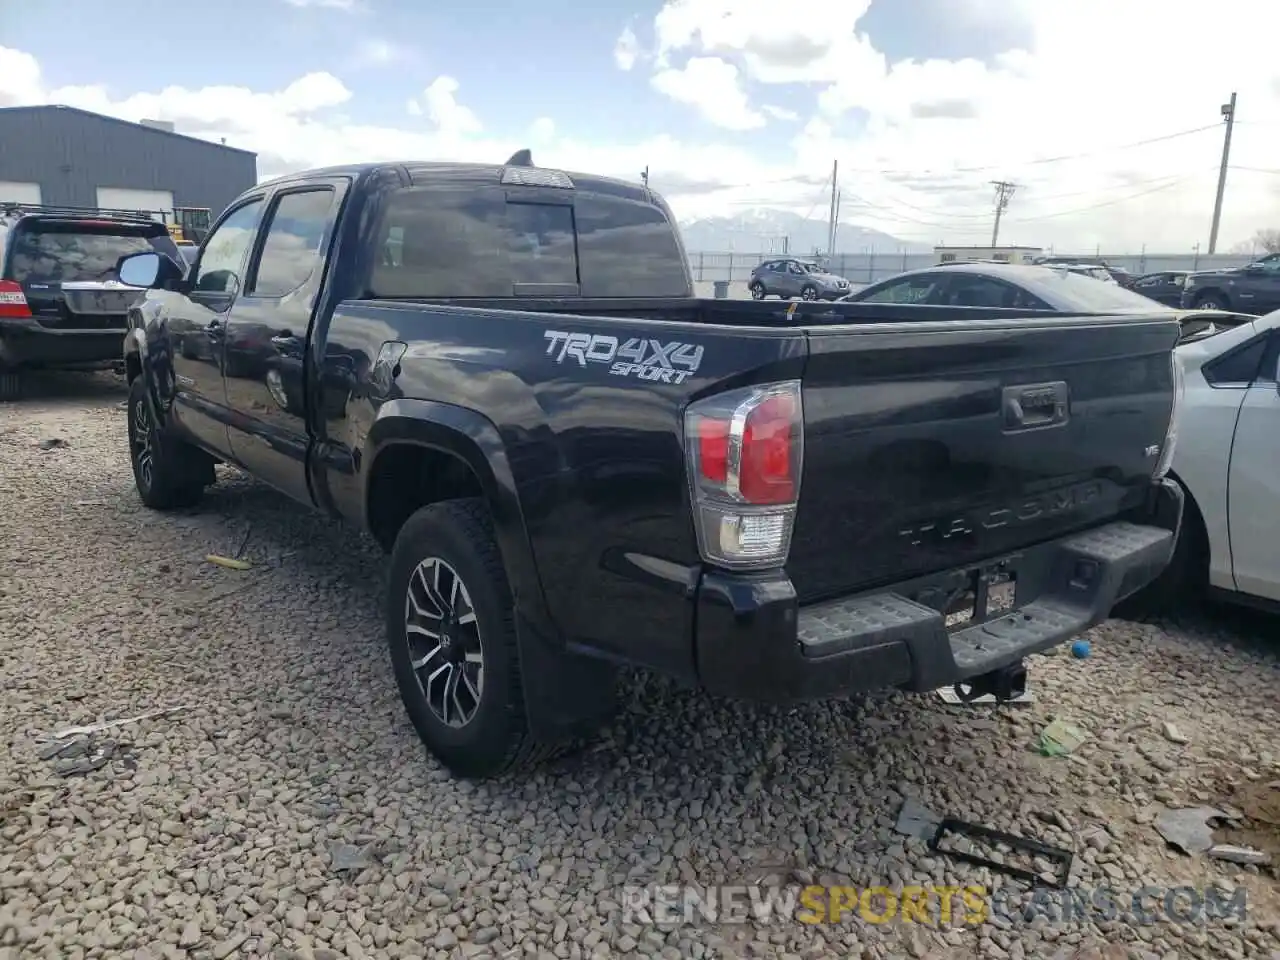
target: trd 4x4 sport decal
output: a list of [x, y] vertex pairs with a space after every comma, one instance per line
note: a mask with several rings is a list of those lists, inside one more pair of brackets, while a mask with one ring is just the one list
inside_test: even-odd
[[668, 342], [652, 339], [632, 338], [622, 341], [611, 335], [578, 333], [556, 330], [546, 330], [543, 337], [548, 343], [546, 354], [559, 363], [574, 359], [583, 368], [591, 364], [607, 364], [610, 375], [631, 376], [648, 381], [679, 384], [698, 371], [703, 355], [703, 346], [674, 341]]

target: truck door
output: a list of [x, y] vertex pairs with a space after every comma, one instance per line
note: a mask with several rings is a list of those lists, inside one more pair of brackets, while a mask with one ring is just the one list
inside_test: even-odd
[[207, 238], [193, 267], [193, 285], [189, 293], [172, 297], [165, 304], [174, 376], [174, 416], [180, 426], [198, 442], [222, 454], [228, 451], [227, 423], [230, 415], [223, 382], [224, 346], [227, 322], [242, 285], [247, 261], [263, 207], [263, 197], [255, 197], [230, 211]]
[[312, 316], [324, 274], [324, 259], [346, 181], [312, 182], [294, 189], [284, 189], [273, 195], [248, 271], [244, 292], [235, 305], [227, 333], [227, 398], [235, 415], [229, 432], [234, 458], [258, 477], [301, 502], [312, 502], [305, 464], [309, 445], [307, 364], [306, 357]]

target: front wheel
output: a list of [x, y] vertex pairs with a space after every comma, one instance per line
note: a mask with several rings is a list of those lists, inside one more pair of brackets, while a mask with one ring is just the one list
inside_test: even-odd
[[128, 401], [128, 434], [130, 458], [137, 491], [144, 505], [152, 509], [165, 510], [193, 506], [202, 498], [204, 487], [213, 482], [214, 477], [212, 460], [203, 452], [164, 434], [155, 422], [146, 394], [143, 378], [139, 375], [130, 386]]
[[751, 284], [749, 288], [751, 296], [753, 300], [763, 300], [768, 295], [763, 284], [757, 281]]
[[1227, 305], [1224, 298], [1218, 295], [1207, 295], [1195, 300], [1194, 309], [1203, 310], [1227, 310]]
[[416, 511], [403, 526], [393, 548], [386, 607], [386, 630], [393, 668], [404, 706], [422, 742], [453, 774], [468, 778], [485, 778], [535, 763], [550, 755], [553, 747], [535, 739], [528, 730], [517, 645], [512, 595], [486, 507], [481, 500], [467, 499], [432, 504]]
[[806, 285], [801, 292], [802, 299], [806, 301], [813, 301], [817, 300], [818, 296], [817, 288], [811, 285]]

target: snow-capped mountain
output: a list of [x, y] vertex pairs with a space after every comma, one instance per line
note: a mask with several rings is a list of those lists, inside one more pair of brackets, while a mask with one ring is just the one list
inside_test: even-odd
[[[730, 217], [712, 217], [680, 222], [680, 227], [687, 250], [691, 252], [729, 252], [780, 254], [787, 252], [799, 256], [809, 255], [816, 249], [825, 251], [827, 246], [826, 209], [807, 219], [793, 211], [765, 208], [754, 208]], [[870, 249], [886, 253], [903, 251], [909, 253], [931, 252], [932, 247], [900, 240], [883, 232], [842, 222], [837, 233], [836, 251], [847, 253], [861, 253]]]

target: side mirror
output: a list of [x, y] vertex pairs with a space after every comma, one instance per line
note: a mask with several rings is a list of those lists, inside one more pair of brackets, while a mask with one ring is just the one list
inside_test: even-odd
[[160, 282], [163, 269], [163, 258], [157, 252], [144, 252], [125, 256], [118, 259], [115, 272], [121, 283], [136, 287], [149, 288], [156, 287]]
[[1246, 275], [1253, 276], [1259, 276], [1264, 274], [1267, 272], [1264, 268], [1252, 264], [1245, 267], [1244, 272]]

